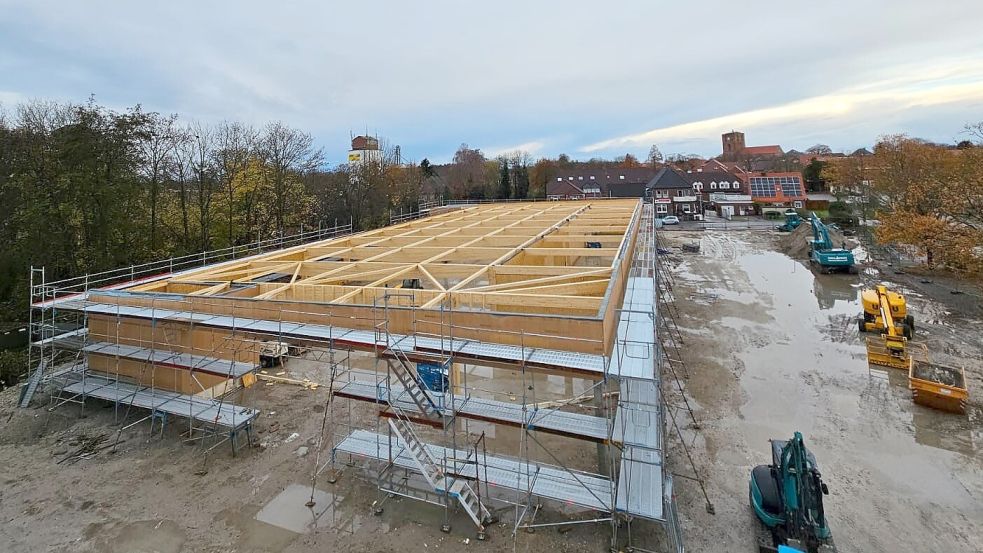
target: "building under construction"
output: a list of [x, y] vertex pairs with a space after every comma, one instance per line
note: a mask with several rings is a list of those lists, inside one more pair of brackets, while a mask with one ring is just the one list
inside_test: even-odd
[[[353, 235], [348, 225], [269, 242], [52, 283], [45, 282], [43, 270], [32, 270], [32, 370], [20, 402], [27, 406], [43, 388], [53, 407], [96, 399], [114, 404], [120, 426], [185, 424], [185, 437], [210, 446], [231, 441], [233, 454], [248, 439], [259, 411], [242, 400], [268, 358], [302, 359], [318, 368], [311, 380], [327, 391], [324, 427], [317, 451], [315, 472], [331, 482], [348, 475], [367, 476], [380, 492], [374, 508], [383, 516], [386, 501], [395, 496], [425, 501], [445, 510], [445, 531], [452, 511], [466, 512], [481, 539], [500, 530], [489, 523], [511, 512], [510, 531], [551, 525], [549, 512], [564, 512], [564, 523], [609, 523], [612, 546], [650, 547], [631, 539], [633, 523], [662, 524], [670, 550], [683, 551], [665, 454], [666, 414], [661, 374], [664, 361], [658, 337], [660, 282], [652, 206], [636, 199], [472, 204], [436, 207], [398, 224]], [[597, 448], [590, 467], [579, 466], [543, 443], [564, 440], [573, 448]], [[371, 406], [370, 418], [352, 416], [351, 403]]]

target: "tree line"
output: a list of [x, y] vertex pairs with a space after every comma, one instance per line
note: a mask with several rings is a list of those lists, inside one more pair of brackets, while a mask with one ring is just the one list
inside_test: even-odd
[[392, 149], [385, 148], [376, 164], [325, 168], [323, 152], [308, 133], [275, 121], [258, 128], [235, 120], [212, 124], [146, 111], [139, 106], [119, 112], [90, 101], [83, 103], [31, 101], [0, 112], [0, 286], [0, 320], [22, 320], [26, 314], [28, 266], [45, 266], [49, 280], [250, 242], [351, 220], [357, 231], [388, 223], [389, 211], [417, 206], [424, 175], [417, 164], [396, 163]]
[[400, 160], [396, 149], [383, 142], [371, 162], [326, 166], [323, 152], [308, 133], [276, 121], [258, 127], [235, 120], [216, 123], [183, 120], [177, 115], [152, 112], [138, 106], [120, 111], [104, 107], [91, 98], [83, 103], [35, 100], [0, 110], [0, 255], [0, 321], [20, 321], [27, 316], [29, 266], [45, 266], [48, 281], [176, 256], [249, 243], [350, 221], [357, 232], [388, 224], [392, 213], [417, 211], [421, 199], [511, 199], [544, 198], [547, 185], [560, 170], [579, 164], [633, 166], [640, 164], [631, 154], [612, 160], [573, 161], [567, 155], [534, 161], [529, 152], [515, 151], [488, 160], [481, 150], [462, 144], [450, 164], [437, 166], [424, 159], [418, 164]]

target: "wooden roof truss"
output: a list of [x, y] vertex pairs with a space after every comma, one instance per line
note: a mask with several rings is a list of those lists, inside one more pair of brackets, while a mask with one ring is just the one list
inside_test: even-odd
[[443, 306], [465, 311], [494, 311], [594, 317], [603, 316], [603, 301], [631, 234], [630, 225], [640, 205], [637, 200], [585, 201], [487, 204], [463, 208], [385, 228], [259, 255], [245, 260], [208, 267], [127, 289], [136, 292], [163, 292], [187, 295], [280, 300], [335, 304], [371, 305], [387, 294], [398, 290], [401, 304], [427, 309]]

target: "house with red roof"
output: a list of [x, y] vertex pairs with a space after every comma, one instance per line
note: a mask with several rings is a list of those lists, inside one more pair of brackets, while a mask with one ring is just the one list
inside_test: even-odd
[[801, 174], [797, 172], [762, 172], [748, 176], [748, 186], [752, 200], [758, 207], [761, 214], [772, 212], [782, 213], [786, 210], [803, 208], [808, 199]]

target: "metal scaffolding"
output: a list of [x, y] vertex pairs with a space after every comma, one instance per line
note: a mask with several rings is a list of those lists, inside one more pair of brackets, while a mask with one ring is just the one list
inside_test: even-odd
[[[644, 204], [629, 223], [639, 236], [632, 254], [624, 239], [617, 255], [632, 257], [611, 351], [606, 356], [566, 350], [570, 337], [513, 331], [508, 344], [477, 339], [482, 329], [454, 322], [456, 310], [448, 297], [439, 304], [439, 321], [419, 329], [413, 313], [411, 329], [390, 327], [390, 308], [416, 310], [418, 297], [396, 289], [374, 298], [373, 319], [339, 324], [330, 304], [313, 314], [283, 307], [269, 312], [253, 305], [244, 312], [202, 309], [209, 297], [168, 296], [142, 307], [107, 302], [119, 280], [147, 282], [177, 276], [176, 270], [231, 258], [205, 254], [100, 275], [46, 284], [42, 271], [32, 270], [31, 371], [23, 395], [25, 405], [39, 386], [51, 386], [51, 408], [92, 397], [114, 402], [121, 429], [140, 422], [165, 422], [169, 415], [188, 419], [187, 439], [222, 438], [234, 441], [238, 432], [247, 432], [259, 412], [231, 400], [242, 391], [241, 380], [258, 368], [240, 359], [254, 356], [265, 340], [289, 344], [299, 350], [286, 356], [311, 361], [318, 367], [316, 383], [329, 388], [311, 474], [312, 495], [322, 474], [333, 484], [347, 471], [366, 475], [379, 491], [374, 507], [379, 515], [392, 497], [409, 498], [438, 506], [445, 512], [441, 530], [450, 531], [452, 511], [462, 510], [475, 526], [479, 540], [488, 536], [490, 523], [512, 512], [510, 536], [520, 539], [522, 529], [578, 524], [609, 524], [611, 546], [646, 550], [634, 527], [645, 523], [663, 526], [669, 551], [684, 551], [671, 478], [665, 467], [666, 410], [661, 373], [665, 360], [658, 337], [660, 285], [652, 204]], [[544, 442], [547, 435], [597, 447], [597, 470], [578, 470]], [[468, 379], [472, 370], [487, 366], [515, 372], [512, 390], [492, 390]], [[198, 387], [186, 394], [162, 390], [157, 380], [160, 367], [181, 371]], [[222, 333], [223, 339], [198, 352], [173, 334], [178, 330]], [[477, 423], [515, 432], [517, 451], [495, 450], [495, 442]], [[121, 339], [118, 333], [123, 320], [148, 325], [149, 339]], [[419, 373], [422, 364], [446, 374], [446, 386], [429, 386]], [[562, 393], [540, 388], [544, 374], [562, 376], [567, 384]], [[551, 521], [545, 503], [577, 515], [573, 520]], [[358, 420], [352, 402], [373, 405], [372, 421]], [[91, 359], [109, 360], [113, 370], [90, 374]], [[137, 361], [150, 372], [123, 373], [120, 361]], [[355, 354], [373, 359], [371, 370], [352, 366]], [[102, 333], [91, 332], [90, 316], [107, 323]], [[132, 408], [147, 412], [145, 417], [129, 423]], [[351, 225], [330, 229], [334, 236], [351, 232]], [[100, 288], [101, 302], [87, 296], [92, 288]], [[574, 378], [588, 382], [581, 391], [572, 388]], [[209, 375], [226, 383], [223, 389], [210, 384]], [[293, 243], [322, 239], [323, 233]], [[511, 332], [496, 328], [498, 337]]]
[[[92, 290], [111, 290], [168, 277], [209, 264], [235, 261], [263, 252], [352, 233], [351, 223], [242, 245], [49, 282], [44, 268], [30, 268], [30, 340], [27, 383], [21, 388], [20, 407], [28, 407], [38, 390], [47, 388], [50, 411], [67, 404], [78, 404], [80, 415], [84, 414], [87, 399], [94, 398], [113, 404], [118, 440], [124, 430], [148, 421], [151, 434], [157, 426], [161, 435], [170, 419], [184, 419], [188, 425], [182, 435], [188, 440], [199, 441], [207, 452], [228, 440], [235, 455], [241, 433], [251, 440], [251, 426], [259, 411], [240, 405], [245, 386], [256, 369], [256, 364], [237, 360], [252, 355], [244, 350], [257, 344], [239, 340], [243, 329], [233, 321], [227, 339], [200, 349], [179, 339], [177, 327], [161, 316], [167, 313], [152, 305], [148, 311], [149, 335], [121, 337], [120, 328], [129, 318], [126, 310], [119, 307], [97, 311], [106, 323], [95, 330], [88, 317], [95, 312], [87, 294]], [[174, 391], [175, 379], [186, 380], [185, 391]], [[159, 372], [168, 371], [173, 381], [161, 383]], [[187, 307], [190, 321], [196, 318], [191, 303]]]
[[[445, 510], [443, 530], [450, 530], [450, 511], [459, 507], [475, 522], [480, 540], [486, 536], [488, 521], [512, 509], [511, 535], [518, 540], [522, 529], [582, 523], [610, 524], [612, 549], [621, 545], [644, 552], [634, 527], [643, 520], [663, 526], [670, 551], [684, 551], [670, 474], [664, 468], [665, 405], [661, 389], [662, 352], [657, 337], [657, 259], [651, 206], [645, 206], [640, 216], [640, 237], [618, 322], [617, 340], [610, 357], [522, 347], [525, 340], [520, 335], [518, 347], [454, 339], [453, 310], [442, 311], [439, 333], [391, 334], [385, 320], [377, 322], [374, 344], [378, 364], [374, 373], [352, 371], [331, 384], [334, 397], [379, 405], [375, 432], [363, 428], [350, 418], [329, 425], [331, 458], [314, 473], [330, 468], [333, 482], [345, 468], [358, 469], [376, 483], [380, 496], [373, 505], [378, 515], [390, 498], [401, 497], [433, 504]], [[598, 471], [594, 473], [573, 469], [541, 443], [540, 432], [598, 445]], [[517, 388], [506, 401], [468, 381], [466, 364], [512, 367], [518, 373]], [[590, 378], [595, 383], [577, 397], [538, 402], [534, 375], [540, 371]], [[488, 454], [487, 436], [469, 431], [469, 421], [481, 421], [518, 430], [518, 452]], [[464, 370], [450, 370], [447, 390], [427, 389], [412, 366], [413, 361], [452, 367], [463, 365]], [[579, 518], [561, 522], [537, 521], [545, 502], [581, 512]], [[564, 410], [584, 399], [592, 401], [595, 415]], [[388, 303], [399, 295], [395, 293], [381, 298], [384, 314]], [[424, 431], [434, 439], [432, 444], [421, 440]]]

